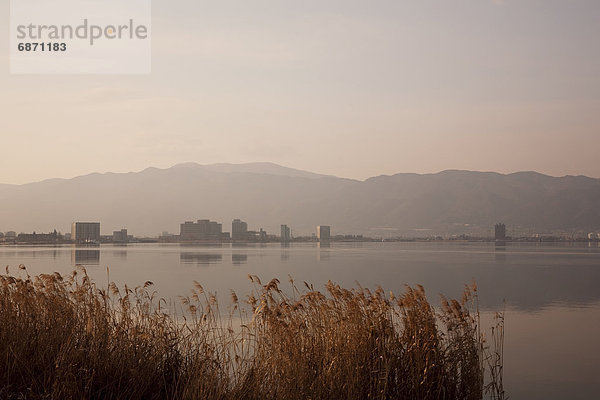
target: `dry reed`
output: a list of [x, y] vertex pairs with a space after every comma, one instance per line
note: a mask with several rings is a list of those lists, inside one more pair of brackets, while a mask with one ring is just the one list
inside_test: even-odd
[[[181, 300], [185, 311], [179, 319], [167, 310], [164, 300], [156, 299], [150, 282], [132, 289], [111, 284], [106, 288], [98, 288], [81, 267], [66, 278], [58, 274], [31, 276], [0, 276], [0, 398], [21, 399], [457, 399], [505, 398], [502, 383], [503, 316], [499, 314], [491, 343], [486, 343], [480, 328], [476, 286], [468, 286], [461, 301], [443, 299], [439, 311], [429, 303], [421, 286], [406, 289], [402, 296], [386, 295], [380, 287], [374, 292], [364, 288], [348, 290], [329, 282], [322, 293], [305, 283], [306, 290], [299, 290], [291, 278], [287, 295], [276, 278], [264, 286], [258, 277], [250, 276], [255, 289], [244, 305], [233, 291], [230, 315], [223, 318], [215, 297], [196, 282], [191, 295]], [[241, 326], [234, 326], [234, 321], [241, 321]]]

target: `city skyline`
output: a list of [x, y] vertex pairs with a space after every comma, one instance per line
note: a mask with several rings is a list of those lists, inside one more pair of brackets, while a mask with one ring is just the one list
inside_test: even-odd
[[365, 181], [350, 180], [267, 164], [206, 166], [187, 164], [165, 169], [150, 168], [138, 173], [116, 174], [95, 174], [68, 180], [58, 179], [18, 186], [0, 186], [0, 194], [4, 207], [0, 210], [1, 230], [44, 231], [55, 229], [66, 231], [65, 220], [102, 221], [113, 229], [126, 227], [138, 235], [152, 235], [164, 231], [177, 232], [180, 222], [202, 217], [220, 221], [230, 221], [241, 216], [251, 226], [278, 233], [283, 223], [294, 228], [296, 235], [312, 232], [314, 226], [325, 223], [333, 225], [339, 233], [389, 237], [398, 235], [419, 236], [419, 232], [442, 234], [487, 234], [490, 225], [502, 220], [524, 233], [574, 232], [580, 229], [590, 232], [600, 230], [600, 216], [597, 205], [600, 200], [600, 180], [581, 176], [553, 177], [531, 172], [523, 172], [509, 175], [462, 171], [448, 171], [430, 175], [407, 174], [374, 177]]

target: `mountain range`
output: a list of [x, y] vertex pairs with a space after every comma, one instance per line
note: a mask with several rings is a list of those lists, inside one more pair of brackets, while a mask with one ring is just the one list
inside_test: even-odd
[[165, 169], [149, 168], [139, 172], [92, 174], [69, 179], [53, 179], [22, 185], [0, 185], [0, 231], [45, 232], [55, 229], [68, 233], [72, 221], [100, 221], [102, 234], [110, 234], [113, 230], [128, 228], [130, 233], [139, 236], [155, 236], [164, 231], [179, 233], [179, 224], [187, 220], [210, 219], [223, 223], [223, 231], [231, 231], [231, 219], [238, 218], [247, 221], [250, 229], [263, 228], [278, 235], [280, 224], [288, 224], [296, 235], [311, 234], [317, 225], [331, 225], [333, 234], [364, 234], [378, 236], [421, 236], [468, 233], [484, 234], [490, 232], [496, 222], [505, 222], [509, 232], [600, 231], [600, 179], [578, 176], [553, 177], [534, 172], [521, 172], [510, 174], [450, 170], [432, 174], [403, 173], [390, 176], [378, 176], [361, 181], [303, 171], [268, 163], [202, 165], [187, 162]]

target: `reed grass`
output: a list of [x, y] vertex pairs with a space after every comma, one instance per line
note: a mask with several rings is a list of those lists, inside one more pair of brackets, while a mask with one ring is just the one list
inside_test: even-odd
[[191, 295], [182, 299], [183, 312], [177, 318], [162, 299], [157, 299], [150, 282], [137, 288], [97, 287], [81, 267], [66, 278], [57, 273], [30, 277], [22, 266], [20, 274], [0, 276], [0, 398], [17, 399], [459, 399], [504, 398], [502, 371], [503, 315], [498, 316], [491, 340], [488, 344], [480, 327], [476, 285], [467, 286], [461, 301], [442, 299], [441, 307], [435, 309], [427, 299], [423, 287], [407, 287], [402, 295], [387, 294], [380, 288], [374, 291], [360, 287], [350, 290], [329, 282], [322, 292], [305, 283], [301, 291], [291, 278], [289, 289], [281, 290], [277, 279], [263, 285], [257, 276], [249, 276], [254, 288], [247, 301], [241, 302], [233, 291], [229, 314], [221, 311], [215, 295], [207, 292], [196, 281]]

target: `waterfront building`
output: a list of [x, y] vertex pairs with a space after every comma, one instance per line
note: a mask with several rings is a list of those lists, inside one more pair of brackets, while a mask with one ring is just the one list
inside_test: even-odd
[[234, 219], [232, 222], [232, 229], [231, 236], [232, 240], [236, 241], [237, 240], [247, 240], [249, 235], [248, 234], [248, 226], [246, 222], [242, 221], [239, 219]]
[[182, 240], [222, 240], [222, 224], [206, 219], [199, 220], [195, 223], [192, 221], [187, 221], [180, 225], [180, 236]]
[[506, 238], [506, 228], [505, 224], [501, 223], [499, 223], [495, 225], [495, 240], [498, 241], [504, 241]]
[[317, 226], [317, 240], [320, 242], [325, 242], [330, 241], [331, 237], [331, 230], [330, 226]]
[[95, 242], [100, 242], [100, 222], [72, 222], [71, 233], [72, 240], [78, 243]]
[[127, 243], [128, 241], [128, 233], [127, 229], [122, 229], [119, 231], [114, 231], [113, 234], [112, 241], [116, 243]]
[[281, 241], [283, 242], [287, 242], [291, 241], [291, 229], [286, 225], [281, 225]]
[[17, 235], [16, 241], [20, 243], [53, 243], [58, 242], [61, 238], [61, 234], [60, 236], [55, 229], [54, 232], [46, 234], [33, 232], [32, 234], [21, 233]]

